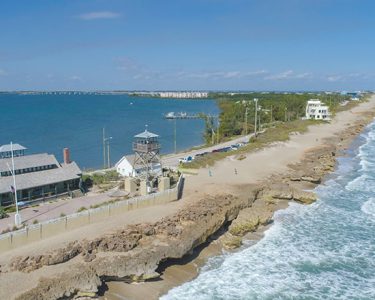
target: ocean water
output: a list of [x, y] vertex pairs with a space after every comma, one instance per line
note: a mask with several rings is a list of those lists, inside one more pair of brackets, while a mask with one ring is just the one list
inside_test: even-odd
[[[102, 131], [104, 126], [108, 136], [112, 137], [110, 152], [112, 164], [116, 162], [125, 154], [130, 154], [133, 136], [145, 130], [145, 125], [148, 125], [148, 130], [160, 135], [162, 153], [170, 153], [174, 151], [174, 121], [163, 119], [163, 114], [170, 112], [185, 112], [192, 114], [201, 112], [216, 115], [219, 111], [215, 101], [209, 100], [187, 100], [159, 99], [143, 97], [133, 97], [125, 95], [96, 95], [92, 94], [70, 95], [51, 95], [46, 94], [30, 95], [24, 95], [12, 93], [0, 94], [0, 144], [7, 144], [11, 141], [21, 144], [29, 149], [29, 153], [37, 153], [46, 152], [55, 154], [58, 160], [62, 161], [62, 148], [70, 147], [72, 159], [76, 161], [81, 168], [97, 168], [103, 166]], [[177, 140], [177, 150], [183, 150], [203, 143], [204, 120], [178, 120], [176, 124]]]
[[261, 300], [272, 299], [350, 299], [367, 300], [375, 299], [375, 130], [375, 123], [372, 123], [357, 139], [345, 157], [340, 158], [337, 170], [327, 182], [315, 189], [320, 199], [309, 207], [293, 203], [287, 209], [277, 212], [274, 217], [274, 224], [266, 233], [264, 238], [255, 245], [244, 246], [240, 251], [212, 258], [202, 270], [196, 279], [173, 289], [160, 299], [166, 300], [177, 299], [190, 299], [201, 300], [206, 299], [257, 299]]

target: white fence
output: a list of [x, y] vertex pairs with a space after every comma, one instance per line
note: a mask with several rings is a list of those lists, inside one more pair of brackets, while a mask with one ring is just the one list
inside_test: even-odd
[[56, 235], [65, 231], [81, 227], [88, 224], [91, 224], [128, 211], [144, 207], [171, 202], [177, 200], [181, 196], [184, 179], [182, 175], [181, 175], [177, 183], [176, 187], [165, 191], [120, 201], [110, 204], [76, 213], [66, 216], [27, 226], [19, 230], [3, 234], [0, 235], [0, 253], [4, 252], [29, 243]]

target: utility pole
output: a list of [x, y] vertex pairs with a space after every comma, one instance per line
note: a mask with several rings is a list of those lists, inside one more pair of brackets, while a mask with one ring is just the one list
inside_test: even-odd
[[271, 111], [270, 116], [270, 123], [274, 122], [273, 121], [272, 118], [273, 120], [273, 107], [271, 104], [271, 108], [270, 113]]
[[[104, 165], [104, 169], [109, 168], [111, 167], [110, 156], [110, 140], [112, 140], [112, 137], [105, 137], [105, 135], [103, 135], [103, 153]], [[104, 129], [103, 132], [104, 134]]]
[[174, 153], [177, 153], [177, 127], [176, 129], [177, 125], [177, 120], [175, 117], [174, 122]]
[[211, 128], [212, 141], [211, 142], [213, 146], [214, 143], [214, 137], [215, 133], [213, 129], [214, 128]]
[[15, 224], [17, 227], [21, 225], [21, 217], [19, 213], [18, 204], [17, 188], [16, 183], [15, 172], [14, 159], [13, 146], [12, 142], [10, 143], [11, 147], [11, 152], [12, 170], [13, 184], [14, 196], [16, 209], [15, 220]]
[[255, 106], [255, 115], [254, 130], [254, 135], [256, 138], [257, 134], [257, 122], [258, 120], [257, 121], [258, 116], [257, 118], [258, 104], [258, 99], [256, 98], [254, 98]]
[[258, 130], [261, 130], [261, 113], [262, 109], [261, 111], [261, 106], [259, 106], [259, 114], [258, 119], [259, 117], [259, 123]]
[[285, 122], [287, 122], [287, 107], [285, 107]]
[[108, 162], [107, 166], [108, 164], [108, 168], [112, 167], [111, 166], [110, 157], [110, 142], [108, 139], [107, 146], [107, 150]]
[[217, 144], [219, 144], [219, 136], [220, 122], [218, 118], [217, 127]]
[[105, 139], [105, 142], [107, 142], [107, 168], [111, 168], [110, 153], [110, 140], [112, 140], [112, 137], [109, 137]]
[[106, 154], [105, 139], [106, 141], [105, 136], [105, 129], [103, 126], [103, 169], [107, 168], [106, 167]]
[[245, 135], [249, 134], [248, 133], [248, 108], [246, 105], [245, 114]]

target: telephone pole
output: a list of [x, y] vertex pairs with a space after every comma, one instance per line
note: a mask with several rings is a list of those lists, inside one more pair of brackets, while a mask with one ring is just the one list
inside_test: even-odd
[[177, 125], [177, 119], [174, 119], [174, 153], [177, 153], [177, 127], [176, 129]]
[[219, 135], [220, 123], [219, 118], [217, 124], [218, 124], [217, 127], [217, 144], [219, 144]]
[[10, 143], [11, 147], [11, 153], [12, 169], [11, 174], [12, 172], [13, 182], [13, 186], [12, 190], [14, 191], [14, 197], [16, 209], [15, 220], [15, 226], [17, 226], [17, 227], [21, 225], [21, 215], [19, 214], [18, 203], [18, 199], [16, 182], [15, 173], [14, 157], [13, 148], [13, 144], [12, 142]]
[[103, 138], [102, 136], [103, 140], [103, 169], [107, 168], [106, 167], [106, 154], [105, 139], [105, 129], [103, 126]]
[[110, 140], [112, 140], [112, 137], [107, 137], [109, 138], [105, 138], [104, 140], [107, 145], [106, 144], [107, 148], [107, 167], [105, 168], [109, 168], [111, 167], [110, 154]]
[[287, 122], [287, 107], [285, 107], [285, 122]]
[[255, 106], [255, 115], [254, 130], [254, 135], [256, 138], [257, 134], [257, 122], [258, 120], [257, 121], [258, 116], [257, 118], [258, 104], [258, 99], [256, 98], [254, 98]]
[[245, 135], [249, 134], [248, 133], [248, 108], [246, 105], [245, 114]]

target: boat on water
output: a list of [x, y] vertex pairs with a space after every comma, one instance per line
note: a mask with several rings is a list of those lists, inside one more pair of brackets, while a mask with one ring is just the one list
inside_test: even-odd
[[189, 115], [185, 112], [181, 112], [177, 113], [173, 112], [170, 112], [164, 115], [165, 120], [166, 119], [195, 119], [200, 117], [197, 115]]

